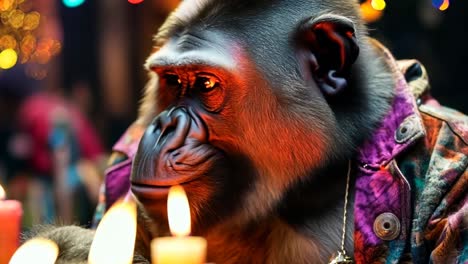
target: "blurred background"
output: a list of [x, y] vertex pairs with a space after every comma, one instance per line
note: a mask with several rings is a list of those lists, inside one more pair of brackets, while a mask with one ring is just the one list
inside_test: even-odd
[[[138, 101], [147, 78], [143, 63], [152, 50], [152, 37], [170, 11], [176, 7], [180, 0], [0, 0], [0, 183], [6, 190], [8, 198], [22, 200], [24, 211], [23, 226], [27, 228], [33, 224], [58, 220], [64, 223], [89, 224], [97, 201], [107, 157], [113, 144], [136, 117]], [[398, 59], [413, 58], [420, 60], [428, 69], [433, 95], [443, 104], [468, 113], [468, 93], [465, 74], [468, 57], [466, 32], [468, 1], [428, 0], [361, 0], [361, 9], [368, 23], [372, 35], [387, 45]]]

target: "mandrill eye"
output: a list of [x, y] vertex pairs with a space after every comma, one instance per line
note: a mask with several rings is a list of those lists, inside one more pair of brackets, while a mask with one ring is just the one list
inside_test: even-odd
[[219, 84], [219, 80], [213, 76], [207, 75], [198, 75], [196, 79], [193, 88], [201, 92], [207, 92], [211, 91], [215, 88], [217, 88]]
[[181, 85], [181, 81], [178, 75], [174, 74], [167, 73], [169, 74], [163, 74], [163, 79], [165, 83], [166, 86], [171, 87], [179, 87]]

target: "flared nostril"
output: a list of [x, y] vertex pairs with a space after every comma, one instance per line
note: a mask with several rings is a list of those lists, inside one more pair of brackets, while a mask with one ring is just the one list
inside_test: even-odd
[[168, 109], [168, 114], [166, 115], [170, 116], [176, 111], [178, 110], [183, 112], [186, 113], [188, 112], [186, 108], [187, 107], [182, 106], [178, 106], [176, 107], [172, 107], [169, 111]]
[[146, 130], [145, 134], [151, 135], [158, 134], [161, 132], [161, 125], [159, 116], [155, 118], [154, 118], [149, 125]]
[[161, 130], [160, 125], [157, 124], [153, 124], [149, 126], [147, 130], [152, 134], [159, 134]]
[[181, 105], [162, 112], [155, 118], [153, 119], [146, 132], [146, 141], [158, 151], [166, 150], [167, 151], [175, 149], [182, 145], [187, 135], [190, 125], [190, 116], [187, 109]]

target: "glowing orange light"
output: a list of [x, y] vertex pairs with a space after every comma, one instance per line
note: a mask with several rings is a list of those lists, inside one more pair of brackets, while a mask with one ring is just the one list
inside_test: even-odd
[[[30, 61], [36, 63], [45, 64], [49, 62], [51, 58], [57, 55], [61, 49], [61, 43], [55, 40], [46, 37], [40, 39], [35, 37], [35, 31], [41, 27], [41, 14], [33, 9], [33, 1], [19, 0], [0, 0], [0, 27], [0, 51], [12, 49], [14, 53], [10, 51], [1, 54], [0, 69], [5, 69], [13, 67], [19, 58], [20, 63], [24, 64]], [[85, 0], [62, 0], [75, 3], [79, 1], [83, 2]], [[39, 35], [43, 35], [41, 30], [39, 30]]]
[[181, 186], [173, 186], [170, 190], [168, 197], [168, 216], [169, 226], [172, 234], [176, 236], [185, 236], [189, 235], [191, 230], [190, 221], [190, 212], [188, 200], [184, 190]]
[[31, 59], [31, 60], [40, 64], [45, 64], [50, 61], [51, 56], [50, 52], [46, 49], [38, 49], [32, 54]]
[[0, 10], [1, 12], [9, 10], [13, 5], [15, 1], [16, 0], [1, 0], [0, 3]]
[[450, 0], [444, 0], [442, 4], [439, 8], [440, 11], [444, 11], [448, 9], [450, 4], [449, 1]]
[[386, 6], [386, 2], [383, 0], [372, 0], [371, 3], [372, 7], [376, 10], [380, 11], [384, 10]]
[[29, 34], [30, 35], [27, 35], [21, 40], [20, 47], [22, 57], [21, 59], [21, 63], [26, 63], [29, 59], [34, 50], [35, 50], [37, 41], [35, 37], [33, 35]]
[[34, 11], [29, 13], [24, 17], [23, 24], [23, 29], [26, 30], [32, 30], [36, 29], [39, 25], [40, 21], [40, 15], [38, 12]]
[[145, 0], [128, 0], [129, 3], [134, 4], [138, 4], [143, 2]]
[[10, 13], [9, 20], [10, 25], [14, 28], [17, 29], [21, 28], [23, 25], [25, 15], [23, 11], [18, 9], [14, 10]]
[[0, 68], [5, 69], [9, 69], [13, 67], [17, 62], [18, 57], [16, 51], [12, 49], [4, 49], [0, 54]]
[[374, 22], [378, 20], [383, 16], [383, 12], [375, 9], [372, 6], [370, 1], [365, 1], [367, 2], [362, 3], [360, 7], [362, 16], [365, 21], [369, 23], [370, 23]]
[[10, 48], [11, 49], [15, 49], [17, 45], [16, 39], [11, 35], [2, 35], [4, 36], [0, 37], [0, 49], [6, 49]]
[[55, 55], [59, 53], [61, 50], [61, 43], [58, 41], [54, 40], [49, 47], [49, 50], [51, 55]]
[[92, 243], [88, 258], [88, 264], [104, 264], [108, 263], [121, 264], [126, 264], [133, 263], [133, 255], [136, 233], [136, 203], [131, 199], [125, 199], [127, 200], [122, 200], [113, 205], [104, 216], [97, 228], [95, 236]]
[[22, 264], [26, 263], [49, 264], [54, 264], [58, 256], [59, 250], [57, 244], [53, 241], [42, 238], [36, 238], [29, 241], [24, 244], [18, 249], [10, 260], [9, 264]]

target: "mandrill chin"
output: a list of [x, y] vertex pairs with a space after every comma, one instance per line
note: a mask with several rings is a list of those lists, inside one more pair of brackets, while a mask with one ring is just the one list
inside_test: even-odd
[[[440, 105], [429, 95], [425, 68], [415, 60], [397, 61], [384, 46], [367, 36], [367, 30], [361, 18], [357, 1], [345, 0], [267, 0], [249, 1], [186, 0], [172, 13], [156, 35], [155, 50], [145, 63], [150, 75], [138, 118], [114, 147], [118, 159], [113, 159], [105, 180], [106, 209], [130, 190], [140, 205], [134, 263], [149, 263], [151, 239], [169, 234], [166, 204], [169, 188], [175, 185], [183, 186], [189, 199], [194, 235], [206, 237], [208, 244], [208, 261], [218, 263], [400, 263], [464, 263], [468, 261], [467, 240], [462, 238], [467, 229], [468, 143], [468, 118], [462, 114]], [[35, 235], [51, 238], [59, 243], [62, 263], [85, 261], [93, 232], [75, 227], [62, 227], [43, 230]]]

